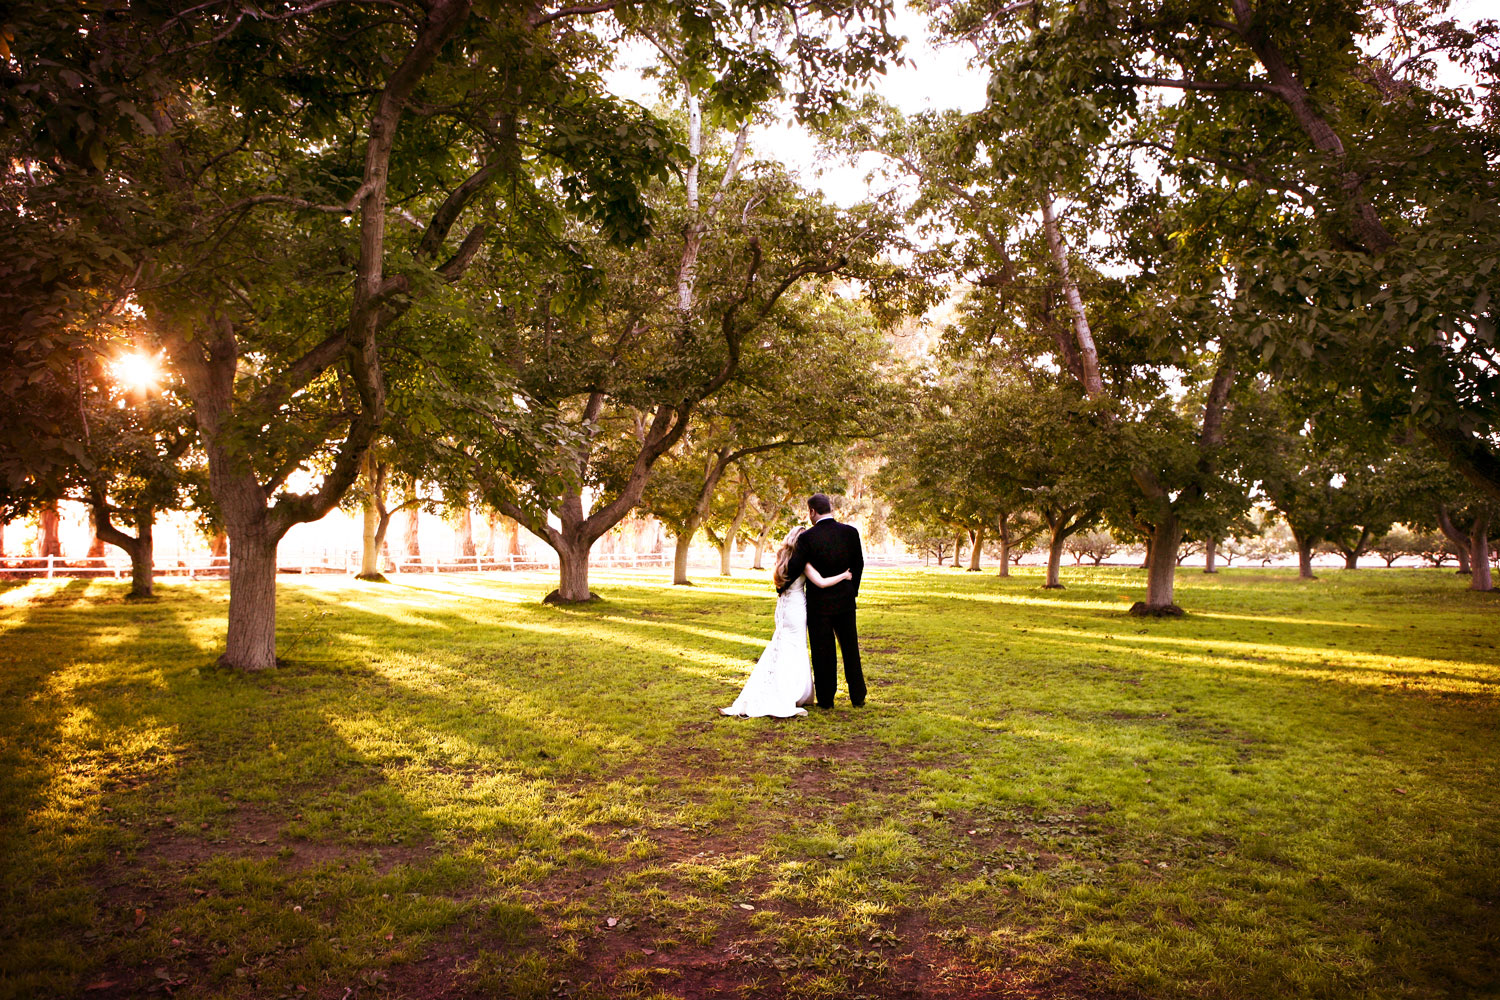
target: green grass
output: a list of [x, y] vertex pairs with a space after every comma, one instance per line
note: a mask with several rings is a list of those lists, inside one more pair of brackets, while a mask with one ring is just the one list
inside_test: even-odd
[[789, 721], [720, 718], [770, 632], [773, 598], [761, 577], [672, 589], [650, 574], [596, 574], [605, 602], [575, 610], [541, 606], [546, 575], [405, 577], [390, 586], [316, 577], [281, 584], [281, 670], [248, 677], [214, 667], [228, 595], [222, 584], [162, 582], [158, 602], [128, 604], [116, 583], [43, 580], [0, 590], [0, 996], [135, 996], [159, 986], [201, 997], [981, 996], [1211, 998], [1500, 996], [1500, 833], [1496, 833], [1500, 604], [1445, 571], [1360, 570], [1301, 585], [1285, 572], [1181, 573], [1185, 620], [1141, 622], [1123, 612], [1141, 593], [1138, 572], [1071, 570], [1066, 591], [1041, 591], [1037, 576], [877, 570], [866, 579], [860, 612], [871, 703]]

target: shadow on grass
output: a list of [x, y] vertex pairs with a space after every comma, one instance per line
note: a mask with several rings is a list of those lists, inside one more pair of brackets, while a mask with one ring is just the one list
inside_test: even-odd
[[[34, 645], [48, 628], [70, 636], [78, 662], [40, 656], [8, 673], [3, 710], [27, 752], [6, 756], [5, 789], [19, 788], [9, 915], [45, 898], [16, 936], [38, 992], [78, 990], [83, 970], [121, 976], [116, 992], [142, 988], [154, 967], [233, 993], [241, 983], [270, 996], [328, 968], [357, 990], [366, 972], [401, 977], [461, 928], [505, 964], [523, 953], [551, 962], [531, 932], [504, 935], [475, 916], [574, 868], [556, 926], [591, 946], [607, 947], [586, 894], [626, 907], [646, 898], [599, 829], [658, 832], [663, 823], [719, 825], [725, 867], [770, 855], [812, 920], [911, 909], [915, 895], [932, 900], [931, 931], [956, 934], [970, 923], [1019, 931], [1067, 961], [1106, 963], [1137, 977], [1132, 956], [1172, 948], [1224, 975], [1188, 985], [1204, 994], [1243, 995], [1243, 983], [1316, 981], [1311, 996], [1417, 969], [1430, 988], [1459, 987], [1485, 974], [1486, 900], [1495, 894], [1493, 835], [1482, 830], [1495, 779], [1494, 757], [1474, 750], [1475, 729], [1494, 728], [1494, 667], [1427, 635], [1391, 657], [1404, 635], [1374, 611], [1346, 607], [1343, 627], [1295, 622], [1295, 596], [1280, 595], [1248, 615], [1216, 588], [1184, 595], [1202, 611], [1185, 621], [1147, 626], [1125, 617], [1121, 578], [1075, 582], [1065, 596], [1036, 599], [1035, 581], [953, 576], [949, 594], [923, 577], [887, 584], [872, 576], [862, 614], [872, 706], [776, 725], [717, 718], [771, 631], [768, 590], [612, 585], [606, 604], [567, 609], [484, 595], [493, 585], [364, 589], [333, 584], [284, 586], [279, 634], [289, 666], [257, 677], [217, 671], [202, 639], [204, 605], [169, 595], [153, 608], [126, 608], [78, 589], [12, 612], [8, 636]], [[670, 899], [715, 900], [741, 886], [699, 853], [689, 894], [682, 869], [661, 864]], [[1276, 965], [1307, 940], [1361, 974]], [[1005, 968], [1019, 946], [998, 936], [973, 944], [975, 958]], [[1420, 846], [1441, 800], [1444, 843]], [[1093, 815], [1086, 830], [1047, 817]]]

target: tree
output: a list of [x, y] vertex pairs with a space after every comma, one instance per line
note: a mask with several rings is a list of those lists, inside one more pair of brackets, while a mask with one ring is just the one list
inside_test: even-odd
[[[640, 234], [647, 222], [644, 204], [631, 194], [642, 178], [665, 172], [671, 145], [659, 125], [598, 95], [576, 17], [539, 9], [498, 18], [476, 17], [467, 0], [439, 0], [425, 8], [374, 9], [360, 3], [278, 4], [253, 16], [231, 4], [71, 8], [64, 19], [46, 4], [22, 9], [14, 59], [37, 84], [16, 125], [42, 135], [94, 126], [81, 163], [65, 148], [37, 150], [32, 158], [55, 176], [50, 196], [93, 201], [132, 269], [127, 286], [185, 388], [209, 463], [211, 487], [231, 541], [229, 628], [224, 663], [248, 670], [274, 666], [275, 545], [292, 525], [322, 517], [353, 483], [387, 409], [383, 363], [395, 324], [415, 307], [447, 297], [500, 222], [486, 199], [502, 179], [523, 180], [538, 160], [560, 168], [579, 210], [587, 206], [623, 239]], [[295, 471], [317, 464], [328, 470], [307, 494], [286, 490]], [[579, 133], [609, 136], [605, 153]], [[475, 60], [479, 50], [508, 56]]]
[[1430, 543], [1420, 537], [1404, 525], [1395, 525], [1370, 546], [1370, 550], [1384, 561], [1386, 567], [1390, 568], [1398, 559], [1405, 557], [1417, 557], [1428, 548]]
[[1091, 530], [1071, 536], [1065, 544], [1065, 550], [1074, 556], [1075, 565], [1081, 565], [1083, 558], [1089, 558], [1095, 567], [1101, 565], [1102, 561], [1119, 550], [1119, 544], [1108, 531]]
[[[245, 9], [225, 3], [70, 7], [64, 16], [47, 4], [14, 5], [6, 17], [14, 64], [27, 83], [6, 122], [10, 136], [42, 136], [25, 161], [52, 172], [47, 197], [70, 206], [64, 217], [97, 219], [122, 259], [95, 282], [123, 281], [183, 381], [209, 461], [212, 488], [231, 540], [231, 598], [225, 663], [251, 670], [274, 665], [275, 546], [291, 525], [324, 515], [352, 484], [388, 409], [383, 365], [403, 317], [455, 301], [473, 262], [532, 234], [550, 233], [564, 217], [586, 218], [608, 238], [625, 244], [646, 234], [652, 219], [639, 190], [648, 178], [664, 178], [677, 147], [659, 119], [607, 95], [596, 74], [611, 52], [587, 17], [600, 7], [529, 7], [477, 13], [469, 0], [439, 0], [422, 7], [374, 7], [352, 0]], [[798, 103], [814, 110], [832, 97], [820, 69], [862, 66], [891, 41], [883, 26], [855, 30], [849, 48], [831, 53], [810, 30], [777, 60], [761, 44], [727, 40], [741, 12], [727, 7], [680, 13], [676, 29], [726, 85], [709, 88], [729, 108], [748, 108], [777, 87], [780, 70], [811, 71]], [[296, 470], [317, 465], [328, 469], [310, 493], [286, 490]], [[623, 28], [674, 7], [632, 7]], [[856, 17], [868, 7], [852, 2], [827, 13]]]
[[[67, 499], [87, 506], [97, 541], [121, 548], [132, 561], [130, 598], [151, 598], [154, 588], [153, 528], [158, 512], [184, 506], [188, 481], [184, 465], [195, 436], [177, 394], [182, 389], [147, 356], [131, 351], [130, 331], [108, 317], [92, 317], [86, 333], [76, 329], [50, 350], [47, 365], [16, 364], [11, 372], [32, 371], [24, 381], [14, 379], [3, 404], [3, 418], [9, 432], [0, 447], [0, 465], [5, 471], [0, 510], [6, 518], [36, 511], [41, 527], [40, 555], [60, 556], [58, 500]], [[10, 344], [12, 363], [29, 349], [24, 342]]]
[[[1314, 6], [1258, 4], [1233, 0], [1226, 7], [1131, 0], [1106, 6], [1039, 3], [1005, 6], [986, 18], [961, 4], [950, 22], [997, 44], [1021, 35], [1035, 54], [1036, 88], [1077, 95], [1050, 115], [1057, 139], [1096, 133], [1101, 121], [1140, 120], [1141, 141], [1162, 152], [1162, 170], [1182, 188], [1232, 185], [1275, 206], [1275, 238], [1245, 245], [1238, 317], [1254, 346], [1287, 377], [1355, 388], [1373, 420], [1403, 419], [1431, 442], [1476, 487], [1500, 499], [1500, 460], [1495, 437], [1494, 275], [1500, 214], [1494, 147], [1495, 96], [1484, 87], [1499, 26], [1488, 19], [1467, 27], [1446, 16], [1447, 3], [1383, 5], [1366, 0], [1339, 0]], [[1468, 79], [1456, 87], [1440, 83], [1439, 61]]]
[[[757, 348], [746, 355], [733, 380], [712, 399], [704, 402], [694, 425], [659, 466], [643, 497], [646, 509], [674, 531], [677, 541], [673, 583], [687, 585], [687, 556], [693, 535], [710, 519], [724, 478], [731, 468], [753, 458], [877, 434], [900, 403], [882, 371], [888, 365], [887, 348], [866, 311], [837, 297], [790, 296], [781, 320], [762, 329]], [[728, 520], [742, 520], [745, 512], [737, 497]]]

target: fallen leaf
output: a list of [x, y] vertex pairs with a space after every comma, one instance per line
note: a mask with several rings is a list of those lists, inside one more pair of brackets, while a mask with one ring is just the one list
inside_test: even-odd
[[967, 835], [971, 836], [975, 835], [977, 831], [975, 830], [968, 830]]
[[1395, 792], [1403, 795], [1408, 794], [1407, 789], [1397, 787], [1393, 789]]
[[655, 954], [655, 950], [650, 948], [646, 948], [642, 950], [643, 955], [647, 956], [651, 956]]
[[755, 908], [752, 904], [742, 903], [738, 904], [740, 908], [749, 911], [753, 911]]
[[618, 923], [618, 918], [614, 917], [610, 917], [606, 919], [606, 923], [607, 927], [611, 928], [615, 927]]
[[114, 981], [105, 979], [102, 979], [85, 987], [85, 991], [94, 991], [108, 989], [118, 984]]
[[142, 926], [145, 921], [146, 917], [145, 911], [139, 907], [134, 910], [134, 926], [138, 928]]

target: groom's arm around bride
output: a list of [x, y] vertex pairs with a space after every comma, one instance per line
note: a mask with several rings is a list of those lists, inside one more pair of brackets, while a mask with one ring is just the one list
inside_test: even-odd
[[837, 651], [841, 652], [850, 701], [856, 706], [864, 704], [866, 692], [857, 640], [856, 603], [864, 562], [859, 531], [851, 525], [839, 523], [831, 515], [831, 501], [822, 493], [809, 498], [809, 516], [815, 523], [799, 535], [793, 558], [788, 567], [788, 575], [793, 579], [810, 564], [821, 574], [830, 578], [848, 570], [852, 578], [828, 588], [811, 588], [807, 591], [808, 635], [817, 701], [820, 707], [831, 707], [837, 687]]

